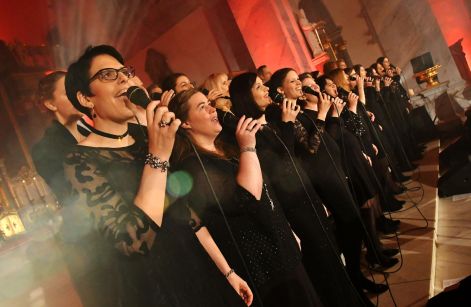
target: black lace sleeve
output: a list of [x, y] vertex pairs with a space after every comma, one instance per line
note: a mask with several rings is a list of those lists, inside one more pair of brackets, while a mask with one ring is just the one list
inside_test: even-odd
[[74, 212], [80, 215], [73, 218], [89, 220], [91, 227], [123, 254], [129, 256], [135, 254], [147, 254], [153, 245], [156, 235], [160, 228], [139, 208], [131, 202], [127, 201], [120, 192], [126, 192], [115, 190], [108, 180], [104, 166], [96, 157], [96, 152], [84, 152], [78, 151], [70, 154], [65, 161], [65, 173], [72, 186], [74, 197], [66, 204], [70, 208], [75, 208]]

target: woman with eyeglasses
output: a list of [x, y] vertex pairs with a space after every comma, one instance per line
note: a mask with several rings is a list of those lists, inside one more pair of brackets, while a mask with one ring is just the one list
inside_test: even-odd
[[64, 223], [63, 227], [70, 240], [76, 242], [95, 259], [94, 267], [110, 267], [107, 278], [117, 287], [108, 289], [106, 282], [100, 286], [107, 290], [102, 295], [110, 299], [112, 303], [102, 306], [239, 306], [250, 305], [252, 294], [246, 283], [233, 272], [212, 239], [207, 237], [202, 242], [195, 234], [192, 225], [191, 212], [183, 207], [174, 205], [174, 201], [166, 193], [167, 175], [176, 132], [181, 123], [165, 106], [159, 107], [156, 101], [150, 102], [146, 113], [148, 138], [128, 130], [128, 123], [134, 115], [126, 94], [128, 88], [133, 85], [134, 70], [124, 65], [123, 57], [111, 46], [102, 45], [88, 48], [82, 56], [70, 66], [66, 78], [66, 90], [68, 98], [77, 109], [93, 118], [95, 124], [91, 134], [72, 149], [65, 162], [66, 177], [75, 192], [63, 208]]

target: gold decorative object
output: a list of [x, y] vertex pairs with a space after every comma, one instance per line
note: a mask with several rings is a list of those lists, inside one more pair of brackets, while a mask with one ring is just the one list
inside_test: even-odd
[[430, 88], [439, 85], [438, 76], [438, 70], [441, 66], [442, 65], [438, 64], [425, 70], [417, 73], [414, 75], [419, 81], [423, 82], [427, 82], [427, 88]]
[[0, 215], [0, 236], [3, 236], [7, 238], [20, 233], [24, 232], [25, 230], [24, 226], [19, 216], [16, 212], [11, 212], [9, 213]]

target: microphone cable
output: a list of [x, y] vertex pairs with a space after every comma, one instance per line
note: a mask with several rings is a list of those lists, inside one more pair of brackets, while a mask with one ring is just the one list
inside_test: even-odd
[[187, 136], [186, 134], [182, 133], [180, 134], [185, 137], [191, 146], [193, 151], [195, 154], [202, 169], [206, 179], [211, 191], [212, 196], [215, 201], [222, 216], [225, 224], [230, 236], [232, 242], [239, 256], [250, 283], [254, 286], [252, 291], [257, 300], [261, 307], [264, 306], [257, 288], [249, 269], [233, 233], [230, 226], [229, 222], [223, 208], [215, 191], [209, 176], [199, 153], [195, 146]]
[[[191, 145], [192, 150], [196, 156], [199, 163], [202, 169], [211, 191], [211, 193], [215, 201], [222, 216], [232, 242], [236, 250], [245, 271], [249, 280], [249, 282], [252, 286], [251, 290], [256, 298], [261, 307], [264, 306], [257, 288], [251, 275], [246, 262], [241, 251], [233, 233], [230, 227], [227, 217], [217, 196], [203, 162], [196, 148], [186, 134], [179, 131], [176, 132], [183, 138]], [[135, 118], [145, 139], [147, 139], [147, 136], [139, 120], [136, 115]]]
[[[398, 307], [396, 302], [389, 283], [387, 275], [388, 273], [384, 271], [374, 270], [373, 268], [367, 267], [374, 282], [375, 282], [374, 275], [373, 277], [372, 271], [383, 275], [384, 281], [388, 287], [388, 291], [395, 307]], [[337, 112], [339, 116], [340, 137], [342, 146], [342, 154], [346, 160], [346, 150], [343, 133], [344, 135], [343, 129], [344, 129], [340, 113], [336, 105], [332, 103]], [[361, 215], [357, 208], [355, 206], [354, 210], [357, 214], [360, 222], [362, 226], [366, 238], [369, 242], [372, 246], [372, 240], [370, 236], [367, 231], [366, 227], [363, 222]], [[376, 250], [373, 247], [373, 252], [376, 259], [379, 263], [379, 256]], [[352, 193], [354, 198], [357, 198], [355, 191], [350, 180], [349, 184], [352, 188]], [[341, 177], [340, 172], [334, 161], [334, 164], [337, 175]], [[349, 175], [348, 167], [345, 167], [345, 171], [348, 177], [351, 178], [350, 173]], [[377, 294], [377, 306], [379, 306], [379, 294]], [[396, 232], [396, 238], [399, 246], [399, 243]], [[360, 144], [364, 147], [361, 141]], [[331, 155], [329, 154], [332, 160], [333, 159]], [[316, 125], [313, 126], [318, 129]], [[401, 263], [402, 266], [402, 260]]]
[[[423, 200], [424, 195], [424, 191], [422, 183], [418, 182], [419, 186], [411, 188], [407, 188], [405, 192], [409, 200], [413, 205], [413, 206], [407, 209], [396, 211], [399, 213], [407, 210], [413, 207], [415, 207], [419, 212], [426, 224], [425, 228], [429, 227], [428, 226], [428, 221], [420, 210], [417, 205]], [[389, 164], [391, 165], [392, 161], [381, 140], [377, 131], [368, 115], [367, 115], [365, 106], [361, 103], [362, 107], [363, 115], [367, 118], [367, 122], [371, 131], [372, 131], [375, 137], [378, 141], [378, 144], [383, 152]], [[412, 192], [413, 191], [421, 191], [422, 194], [419, 201], [414, 201], [408, 192]], [[420, 170], [418, 170], [418, 176], [415, 180], [420, 179]], [[392, 217], [391, 212], [389, 212], [390, 219]], [[378, 180], [378, 179], [375, 175], [375, 179]], [[419, 229], [423, 229], [421, 226]]]
[[269, 127], [286, 152], [294, 169], [299, 181], [300, 182], [305, 194], [306, 195], [313, 210], [318, 221], [321, 226], [322, 230], [326, 237], [330, 247], [336, 256], [336, 257], [339, 262], [346, 277], [360, 302], [364, 302], [358, 293], [356, 288], [353, 284], [348, 273], [347, 273], [344, 265], [342, 260], [338, 254], [337, 250], [332, 242], [327, 230], [326, 230], [318, 211], [315, 207], [314, 203], [303, 180], [295, 161], [290, 151], [284, 142], [281, 138], [276, 132], [274, 128]]
[[[344, 186], [346, 190], [352, 197], [356, 199], [358, 197], [355, 195], [351, 195], [355, 193], [350, 179], [346, 184], [345, 180], [341, 174], [339, 169], [335, 162], [331, 153], [326, 145], [326, 142], [314, 121], [306, 114], [306, 118], [311, 121], [313, 125], [318, 132], [321, 139], [323, 143], [337, 175], [341, 180], [341, 182], [344, 182], [343, 186]], [[355, 212], [360, 223], [366, 238], [370, 241], [370, 245], [372, 243], [371, 239], [367, 231], [357, 207], [354, 205], [353, 211]], [[388, 291], [389, 291], [395, 306], [397, 307], [397, 305], [392, 294], [391, 290], [387, 281], [387, 276], [382, 271], [377, 273], [383, 273], [386, 282], [388, 286]], [[343, 138], [343, 135], [341, 122], [339, 122], [340, 131], [342, 146], [344, 151], [345, 149]], [[372, 250], [379, 263], [379, 257], [375, 250]], [[379, 300], [379, 293], [376, 297], [376, 306], [378, 306]], [[346, 168], [347, 177], [351, 178], [349, 174]], [[353, 199], [351, 200], [355, 204], [358, 202]], [[370, 274], [374, 282], [374, 276], [370, 273]], [[352, 189], [350, 190], [347, 185], [350, 185]], [[344, 156], [347, 153], [343, 152]], [[334, 106], [338, 110], [338, 109]]]
[[[290, 162], [303, 189], [303, 191], [306, 196], [318, 222], [328, 242], [329, 246], [339, 262], [342, 268], [342, 270], [359, 301], [363, 303], [363, 301], [356, 288], [353, 284], [348, 273], [347, 273], [344, 265], [343, 264], [342, 260], [338, 254], [337, 250], [328, 233], [318, 211], [315, 206], [310, 194], [307, 189], [306, 184], [303, 180], [296, 163], [289, 149], [285, 143], [282, 139], [278, 134], [274, 128], [270, 127], [269, 122], [265, 127], [269, 129], [280, 143], [287, 154], [289, 158]], [[316, 190], [311, 187], [314, 191]]]

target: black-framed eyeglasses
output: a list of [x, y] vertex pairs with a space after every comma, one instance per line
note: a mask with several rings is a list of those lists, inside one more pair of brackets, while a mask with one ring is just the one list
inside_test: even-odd
[[116, 80], [117, 80], [119, 73], [123, 73], [126, 77], [131, 78], [135, 76], [135, 69], [131, 66], [126, 66], [119, 69], [111, 68], [105, 68], [100, 70], [93, 76], [89, 79], [89, 83], [93, 82], [96, 78], [103, 82], [110, 82]]

